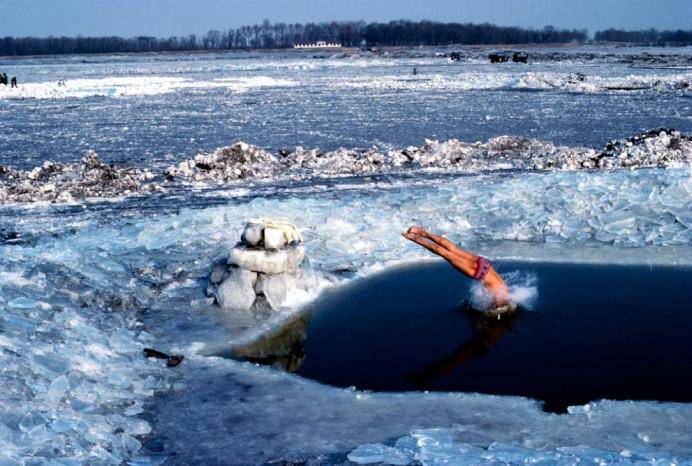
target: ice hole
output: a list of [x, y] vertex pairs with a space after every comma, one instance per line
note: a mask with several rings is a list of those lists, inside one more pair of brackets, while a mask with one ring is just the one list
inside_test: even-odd
[[524, 396], [542, 400], [545, 411], [563, 413], [571, 406], [602, 399], [692, 402], [692, 347], [689, 343], [689, 330], [692, 326], [692, 272], [691, 268], [638, 266], [512, 263], [496, 264], [501, 273], [531, 274], [538, 289], [531, 310], [521, 309], [516, 315], [492, 319], [461, 309], [460, 304], [469, 294], [471, 282], [444, 263], [399, 267], [325, 293], [285, 328], [272, 331], [259, 341], [225, 354], [272, 365], [330, 385], [378, 391], [445, 391]]

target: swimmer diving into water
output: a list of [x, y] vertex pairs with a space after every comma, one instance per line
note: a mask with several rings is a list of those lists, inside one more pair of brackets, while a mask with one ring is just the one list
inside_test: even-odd
[[470, 252], [460, 248], [445, 238], [431, 233], [420, 227], [412, 226], [402, 235], [407, 239], [416, 243], [447, 260], [453, 267], [468, 277], [480, 281], [492, 298], [493, 309], [498, 310], [504, 307], [513, 308], [509, 298], [509, 290], [501, 276], [495, 271], [490, 262], [484, 257], [475, 255]]

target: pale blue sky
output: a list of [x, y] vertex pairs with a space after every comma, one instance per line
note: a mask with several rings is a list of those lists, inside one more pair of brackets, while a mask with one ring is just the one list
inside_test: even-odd
[[549, 24], [557, 27], [586, 28], [593, 32], [610, 26], [630, 29], [653, 28], [664, 29], [692, 29], [692, 0], [0, 0], [0, 36], [13, 35], [113, 35], [130, 36], [142, 34], [159, 36], [182, 35], [257, 23], [266, 18], [273, 22], [300, 22], [330, 20], [346, 20], [387, 21], [393, 19], [428, 19], [442, 21], [481, 22], [487, 21], [502, 25], [541, 27]]

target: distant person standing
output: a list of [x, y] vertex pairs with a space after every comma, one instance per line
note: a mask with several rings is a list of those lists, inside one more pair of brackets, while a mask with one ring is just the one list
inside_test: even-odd
[[0, 73], [0, 84], [8, 85], [8, 79], [6, 73], [2, 73], [1, 75]]
[[413, 70], [413, 74], [415, 77], [418, 73], [418, 71], [416, 67], [414, 67]]
[[18, 88], [17, 79], [15, 75], [11, 80], [11, 88]]

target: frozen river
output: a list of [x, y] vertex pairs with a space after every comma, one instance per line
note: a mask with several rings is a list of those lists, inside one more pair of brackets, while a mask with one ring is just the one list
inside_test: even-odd
[[[384, 269], [428, 258], [398, 235], [412, 224], [422, 224], [497, 260], [531, 263], [666, 266], [692, 286], [692, 53], [691, 49], [533, 49], [530, 64], [488, 65], [479, 50], [469, 50], [464, 61], [453, 63], [425, 48], [396, 55], [227, 54], [73, 57], [0, 61], [0, 70], [19, 77], [20, 89], [0, 88], [0, 464], [341, 464], [345, 463], [426, 464], [663, 464], [692, 462], [692, 407], [691, 403], [593, 400], [558, 414], [545, 412], [536, 399], [457, 392], [373, 392], [331, 387], [273, 368], [211, 356], [215, 348], [252, 341], [287, 325], [324, 290], [352, 284]], [[211, 264], [238, 240], [244, 221], [257, 216], [289, 216], [303, 229], [312, 273], [310, 282], [288, 296], [278, 313], [222, 313], [205, 293]], [[186, 355], [182, 365], [171, 369], [141, 356], [144, 346]], [[541, 296], [541, 284], [519, 279], [515, 284]], [[627, 309], [611, 305], [609, 311], [627, 317]]]

